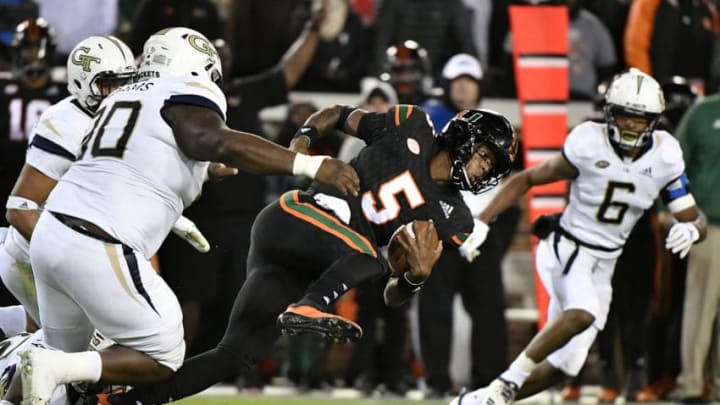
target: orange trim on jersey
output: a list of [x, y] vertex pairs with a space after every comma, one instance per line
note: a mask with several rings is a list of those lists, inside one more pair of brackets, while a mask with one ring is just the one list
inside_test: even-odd
[[453, 235], [451, 239], [457, 246], [461, 246], [463, 243], [457, 235]]
[[279, 200], [280, 205], [283, 210], [289, 214], [294, 216], [299, 219], [309, 223], [318, 228], [326, 232], [331, 234], [344, 242], [351, 248], [364, 254], [368, 254], [368, 249], [373, 257], [377, 259], [377, 253], [370, 242], [365, 237], [343, 224], [335, 217], [325, 212], [311, 204], [299, 201], [299, 191], [291, 191], [294, 204], [305, 207], [313, 211], [313, 214], [320, 216], [334, 223], [337, 227], [341, 228], [346, 232], [351, 233], [368, 246], [366, 248], [355, 242], [350, 238], [339, 230], [331, 227], [310, 216], [293, 209], [287, 204], [283, 195]]
[[394, 113], [395, 121], [395, 125], [398, 126], [400, 125], [400, 119], [399, 108], [400, 107], [396, 106], [393, 108], [395, 109]]
[[414, 106], [412, 105], [408, 105], [407, 107], [406, 117], [405, 117], [406, 119], [410, 117], [413, 111]]

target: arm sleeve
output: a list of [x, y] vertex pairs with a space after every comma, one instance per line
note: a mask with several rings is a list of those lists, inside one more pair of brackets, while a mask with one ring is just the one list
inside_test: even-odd
[[54, 148], [61, 148], [57, 145], [46, 139], [39, 136], [35, 136], [31, 145], [26, 154], [26, 163], [50, 178], [57, 181], [67, 172], [75, 159], [71, 159], [61, 153], [50, 151]]
[[216, 84], [208, 80], [180, 78], [170, 86], [170, 96], [165, 100], [163, 108], [173, 105], [181, 104], [186, 105], [193, 105], [208, 108], [218, 113], [224, 121], [226, 120], [227, 104], [224, 94]]

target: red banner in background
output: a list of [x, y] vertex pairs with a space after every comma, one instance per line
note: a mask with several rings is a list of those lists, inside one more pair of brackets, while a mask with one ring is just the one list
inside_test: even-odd
[[[569, 19], [566, 6], [510, 6], [509, 10], [512, 39], [513, 54], [518, 100], [521, 111], [522, 132], [525, 160], [528, 167], [543, 162], [560, 151], [567, 133], [567, 102], [569, 94], [568, 40]], [[567, 182], [559, 182], [534, 188], [528, 193], [529, 219], [532, 223], [540, 215], [558, 212], [564, 208]], [[539, 327], [543, 326], [547, 320], [548, 296], [535, 271], [536, 296], [539, 315]], [[532, 239], [533, 258], [535, 254], [535, 238]]]

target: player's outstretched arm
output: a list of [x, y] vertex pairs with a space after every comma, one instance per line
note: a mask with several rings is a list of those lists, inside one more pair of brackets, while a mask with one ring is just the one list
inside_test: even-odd
[[430, 275], [435, 264], [443, 251], [442, 241], [436, 241], [436, 231], [433, 222], [425, 222], [421, 224], [417, 223], [414, 226], [415, 238], [409, 235], [406, 228], [398, 235], [398, 241], [407, 253], [407, 262], [410, 269], [399, 276], [391, 276], [385, 287], [384, 298], [387, 306], [395, 307], [403, 304], [415, 293], [419, 291], [424, 283]]
[[577, 171], [565, 158], [562, 154], [559, 154], [539, 165], [524, 170], [511, 177], [502, 186], [500, 190], [483, 212], [480, 213], [479, 219], [485, 223], [489, 222], [503, 211], [513, 205], [523, 196], [528, 192], [531, 187], [561, 180], [568, 180], [577, 177]]
[[268, 175], [281, 175], [285, 174], [304, 175], [315, 179], [316, 181], [336, 187], [342, 192], [357, 195], [359, 188], [359, 179], [354, 169], [342, 161], [321, 156], [312, 156], [296, 153], [253, 134], [234, 130], [227, 127], [219, 115], [210, 109], [191, 105], [172, 105], [162, 110], [163, 117], [171, 127], [178, 145], [185, 154], [195, 160], [221, 162], [244, 171]]
[[368, 112], [361, 109], [342, 105], [337, 105], [324, 108], [312, 114], [306, 121], [304, 125], [314, 127], [320, 135], [324, 135], [334, 129], [338, 129], [349, 135], [357, 136], [358, 128], [361, 118]]
[[49, 177], [29, 164], [25, 164], [16, 182], [6, 205], [7, 209], [6, 213], [7, 221], [20, 232], [23, 237], [30, 241], [32, 233], [40, 215], [39, 206], [45, 202], [48, 196], [57, 183], [57, 181]]

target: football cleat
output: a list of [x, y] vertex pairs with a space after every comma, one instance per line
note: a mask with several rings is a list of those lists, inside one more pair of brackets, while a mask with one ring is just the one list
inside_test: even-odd
[[486, 390], [486, 398], [480, 403], [484, 405], [507, 405], [512, 403], [519, 389], [519, 387], [514, 383], [501, 378], [497, 378], [489, 384]]
[[358, 324], [339, 316], [323, 312], [309, 305], [290, 305], [278, 318], [277, 322], [283, 334], [290, 335], [295, 335], [311, 333], [322, 336], [326, 340], [342, 343], [350, 342], [359, 340], [362, 336], [362, 330]]
[[53, 392], [60, 382], [56, 368], [63, 366], [58, 363], [51, 350], [36, 348], [19, 353], [21, 360], [21, 371], [23, 395], [22, 405], [44, 405], [48, 404]]

